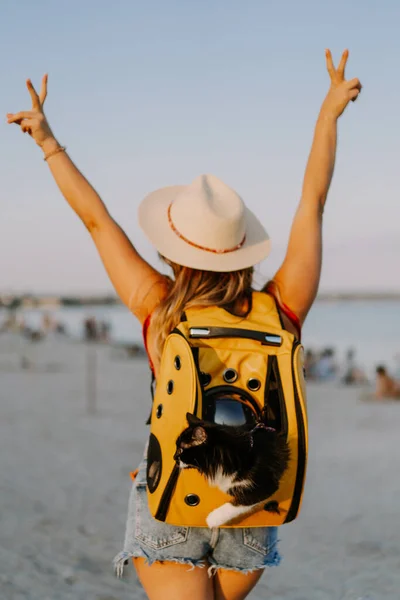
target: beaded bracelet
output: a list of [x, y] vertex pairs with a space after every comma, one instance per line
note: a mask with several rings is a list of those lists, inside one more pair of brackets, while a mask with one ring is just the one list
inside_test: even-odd
[[64, 152], [66, 151], [66, 147], [64, 146], [60, 146], [55, 149], [51, 151], [46, 155], [44, 157], [44, 161], [46, 161], [52, 156], [60, 152]]

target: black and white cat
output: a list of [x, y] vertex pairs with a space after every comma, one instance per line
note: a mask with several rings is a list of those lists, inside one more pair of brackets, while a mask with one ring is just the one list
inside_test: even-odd
[[248, 425], [240, 426], [221, 425], [203, 421], [187, 412], [188, 426], [178, 438], [176, 443], [177, 449], [174, 457], [181, 468], [195, 468], [204, 475], [211, 486], [216, 487], [232, 497], [232, 501], [224, 504], [211, 512], [206, 519], [209, 528], [219, 527], [251, 511], [266, 500], [278, 490], [280, 481], [288, 466], [289, 458], [289, 448], [285, 437], [273, 429], [260, 424], [254, 427]]

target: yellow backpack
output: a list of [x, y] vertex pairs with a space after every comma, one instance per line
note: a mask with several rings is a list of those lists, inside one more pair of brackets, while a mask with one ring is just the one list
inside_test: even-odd
[[255, 415], [259, 417], [263, 408], [267, 418], [267, 424], [286, 435], [290, 450], [289, 466], [282, 479], [278, 491], [266, 501], [265, 508], [246, 516], [239, 522], [222, 527], [246, 527], [277, 526], [294, 520], [298, 514], [303, 494], [307, 456], [307, 421], [302, 346], [291, 333], [283, 329], [273, 296], [253, 291], [251, 313], [246, 317], [237, 317], [223, 309], [216, 307], [190, 309], [185, 312], [185, 318], [168, 337], [164, 346], [152, 409], [147, 471], [147, 488], [149, 509], [155, 519], [175, 525], [205, 528], [207, 514], [232, 499], [216, 487], [210, 487], [205, 478], [194, 469], [180, 469], [174, 459], [177, 438], [188, 425], [186, 416], [189, 412], [202, 419], [218, 421], [227, 412], [250, 419]]

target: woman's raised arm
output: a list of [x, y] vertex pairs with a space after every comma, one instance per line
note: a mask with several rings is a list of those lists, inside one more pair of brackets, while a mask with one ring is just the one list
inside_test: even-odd
[[334, 169], [337, 137], [337, 121], [350, 101], [356, 99], [362, 89], [359, 79], [345, 80], [345, 68], [348, 57], [348, 50], [343, 53], [338, 69], [334, 67], [330, 51], [326, 50], [327, 68], [331, 82], [330, 89], [322, 105], [315, 129], [314, 138], [305, 173], [301, 199], [292, 226], [286, 256], [283, 263], [274, 278], [279, 290], [282, 301], [292, 309], [303, 323], [316, 296], [320, 279], [322, 256], [322, 216]]
[[121, 300], [143, 321], [152, 307], [145, 306], [145, 299], [150, 289], [155, 285], [162, 285], [162, 276], [139, 255], [124, 232], [112, 218], [99, 195], [74, 164], [53, 134], [45, 116], [43, 107], [47, 94], [47, 74], [43, 77], [40, 95], [36, 92], [30, 80], [26, 82], [32, 101], [32, 110], [7, 115], [7, 122], [19, 125], [24, 133], [29, 133], [44, 153], [44, 157], [61, 192], [71, 207], [82, 221], [92, 236], [108, 274]]

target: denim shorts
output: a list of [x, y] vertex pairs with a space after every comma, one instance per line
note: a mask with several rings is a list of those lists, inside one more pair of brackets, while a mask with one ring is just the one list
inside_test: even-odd
[[281, 559], [277, 547], [277, 527], [245, 528], [223, 528], [219, 529], [197, 528], [170, 525], [156, 520], [150, 514], [147, 501], [146, 480], [146, 472], [147, 460], [143, 459], [133, 484], [130, 496], [124, 546], [123, 551], [114, 558], [114, 566], [118, 576], [122, 576], [124, 566], [133, 557], [143, 557], [149, 565], [156, 561], [186, 564], [191, 568], [208, 566], [210, 576], [219, 569], [235, 570], [245, 573], [278, 565]]

